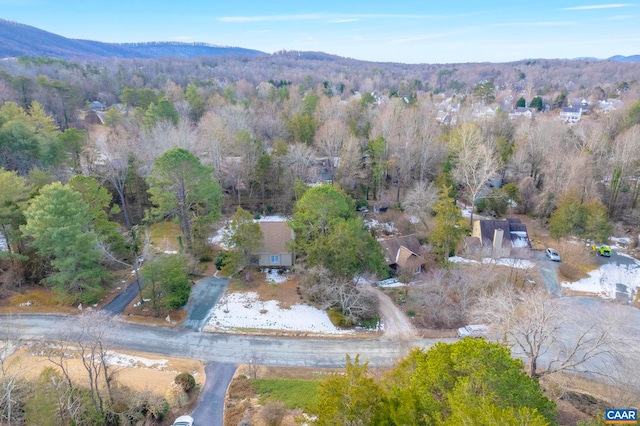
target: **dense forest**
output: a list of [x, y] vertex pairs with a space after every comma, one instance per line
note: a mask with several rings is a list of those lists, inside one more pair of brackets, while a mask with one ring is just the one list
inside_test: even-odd
[[[17, 280], [12, 283], [67, 282], [64, 274], [57, 281], [51, 271], [61, 273], [55, 257], [68, 257], [69, 245], [56, 255], [38, 259], [38, 252], [51, 254], [56, 242], [44, 235], [51, 225], [36, 211], [66, 197], [78, 203], [78, 217], [69, 216], [81, 235], [95, 234], [79, 244], [93, 245], [94, 238], [113, 261], [131, 262], [134, 253], [129, 230], [158, 220], [177, 219], [186, 251], [196, 257], [209, 257], [206, 241], [212, 222], [241, 208], [253, 215], [275, 214], [304, 216], [301, 206], [295, 210], [307, 187], [328, 182], [343, 197], [360, 209], [375, 205], [394, 206], [418, 218], [427, 226], [423, 236], [443, 259], [454, 251], [464, 234], [456, 231], [456, 217], [444, 221], [448, 207], [458, 202], [474, 205], [483, 213], [501, 217], [508, 211], [531, 215], [549, 223], [554, 237], [574, 235], [600, 242], [608, 238], [613, 224], [640, 225], [638, 202], [640, 86], [633, 78], [640, 66], [635, 63], [537, 60], [507, 64], [424, 65], [375, 64], [310, 53], [282, 52], [271, 56], [69, 62], [60, 59], [21, 57], [0, 62], [0, 163], [6, 183], [16, 190], [5, 195], [2, 223]], [[102, 272], [96, 269], [87, 280], [94, 285], [74, 284], [70, 288], [85, 288], [81, 293], [65, 289], [70, 302], [94, 300], [100, 292]], [[582, 120], [569, 124], [559, 119], [563, 107], [580, 104], [583, 109]], [[106, 261], [98, 248], [95, 254], [76, 261], [91, 264]], [[300, 258], [310, 255], [300, 239], [297, 243]], [[516, 106], [530, 115], [514, 115]], [[369, 263], [369, 270], [381, 272], [382, 268]], [[350, 221], [342, 206], [338, 216]], [[435, 232], [428, 232], [440, 212]], [[69, 271], [77, 267], [64, 261]]]
[[[394, 208], [414, 216], [424, 226], [419, 234], [443, 264], [457, 249], [467, 230], [456, 203], [475, 206], [478, 213], [500, 217], [509, 212], [531, 215], [549, 228], [553, 238], [575, 236], [604, 243], [617, 225], [636, 229], [640, 224], [640, 86], [636, 80], [640, 64], [605, 61], [533, 60], [504, 64], [410, 65], [361, 62], [317, 53], [284, 51], [273, 55], [250, 57], [208, 57], [185, 59], [70, 61], [40, 57], [20, 57], [0, 61], [0, 223], [9, 250], [1, 252], [3, 292], [41, 283], [52, 287], [63, 304], [97, 303], [113, 280], [112, 272], [123, 265], [137, 269], [144, 246], [144, 228], [151, 223], [173, 220], [179, 224], [181, 253], [147, 261], [144, 281], [154, 315], [161, 316], [187, 303], [190, 289], [189, 275], [213, 255], [207, 241], [215, 221], [229, 216], [238, 252], [226, 254], [227, 270], [234, 274], [252, 263], [246, 258], [255, 235], [252, 218], [270, 214], [290, 216], [304, 288], [309, 299], [336, 309], [346, 324], [357, 324], [375, 317], [373, 302], [356, 288], [352, 279], [365, 270], [382, 278], [388, 273], [380, 248], [356, 211], [374, 207]], [[582, 119], [572, 124], [559, 119], [563, 107], [582, 107]], [[458, 315], [447, 327], [467, 319]], [[94, 406], [104, 422], [103, 406]], [[517, 106], [529, 115], [513, 114]]]

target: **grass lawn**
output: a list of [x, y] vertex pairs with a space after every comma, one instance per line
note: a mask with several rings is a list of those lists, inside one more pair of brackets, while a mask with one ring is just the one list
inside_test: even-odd
[[290, 379], [255, 379], [251, 381], [255, 388], [256, 393], [260, 395], [261, 403], [272, 402], [281, 402], [289, 409], [299, 408], [306, 411], [309, 410], [317, 404], [317, 389], [320, 381], [314, 380]]

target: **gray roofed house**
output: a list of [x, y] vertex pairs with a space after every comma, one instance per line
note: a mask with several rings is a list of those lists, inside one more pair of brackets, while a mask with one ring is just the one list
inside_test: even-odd
[[526, 225], [516, 218], [509, 218], [505, 220], [474, 220], [473, 226], [472, 235], [465, 240], [465, 244], [467, 252], [495, 258], [510, 257], [515, 254], [519, 250], [531, 248]]
[[569, 123], [574, 123], [580, 121], [581, 116], [583, 113], [583, 109], [580, 107], [563, 107], [561, 111], [559, 116], [562, 121]]
[[417, 274], [422, 271], [422, 267], [426, 262], [424, 255], [424, 251], [418, 239], [415, 235], [410, 235], [378, 241], [381, 247], [385, 256], [385, 260], [388, 265], [397, 272], [404, 270], [410, 270]]

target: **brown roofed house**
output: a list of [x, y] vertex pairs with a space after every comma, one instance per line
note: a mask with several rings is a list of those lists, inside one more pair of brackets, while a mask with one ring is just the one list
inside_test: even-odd
[[263, 237], [263, 245], [257, 253], [259, 266], [272, 267], [276, 268], [281, 267], [288, 267], [293, 265], [294, 255], [292, 249], [288, 248], [288, 243], [292, 242], [294, 238], [293, 230], [289, 228], [286, 221], [261, 221], [259, 222]]
[[424, 256], [424, 252], [419, 242], [418, 238], [414, 235], [405, 236], [379, 241], [385, 256], [385, 260], [387, 264], [398, 273], [404, 270], [412, 271], [416, 274], [422, 272], [422, 267], [426, 262]]
[[520, 249], [526, 249], [531, 248], [526, 226], [517, 218], [509, 218], [505, 220], [474, 220], [473, 226], [472, 235], [465, 240], [467, 252], [495, 258], [510, 257]]

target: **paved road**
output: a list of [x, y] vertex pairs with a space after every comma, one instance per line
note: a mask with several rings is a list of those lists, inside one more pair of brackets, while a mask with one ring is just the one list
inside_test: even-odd
[[[105, 339], [114, 348], [134, 350], [172, 356], [179, 356], [202, 360], [234, 364], [253, 362], [257, 364], [281, 366], [336, 367], [345, 366], [345, 354], [353, 356], [360, 354], [363, 361], [369, 360], [372, 366], [390, 366], [398, 359], [404, 356], [409, 348], [416, 345], [429, 347], [438, 341], [454, 342], [458, 339], [420, 339], [412, 342], [385, 339], [329, 338], [317, 338], [249, 336], [226, 334], [210, 334], [181, 329], [169, 329], [122, 322], [117, 325]], [[26, 340], [60, 340], [59, 330], [68, 329], [67, 318], [53, 315], [30, 315], [28, 316], [0, 316], [10, 338]]]
[[194, 419], [195, 425], [222, 425], [224, 418], [224, 405], [226, 392], [236, 370], [236, 365], [226, 363], [210, 362], [205, 366], [206, 382], [201, 391], [199, 403], [197, 407], [191, 415]]

